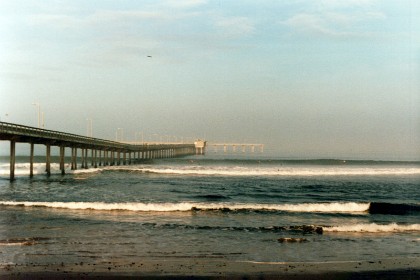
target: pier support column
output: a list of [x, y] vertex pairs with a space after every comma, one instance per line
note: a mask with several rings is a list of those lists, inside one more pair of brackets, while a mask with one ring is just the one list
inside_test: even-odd
[[88, 149], [86, 148], [82, 148], [82, 169], [88, 169]]
[[84, 160], [84, 168], [87, 169], [88, 169], [88, 149], [86, 149], [88, 148], [84, 149], [85, 153]]
[[32, 179], [33, 175], [33, 171], [34, 155], [34, 143], [30, 143], [30, 176]]
[[91, 166], [94, 167], [95, 163], [94, 149], [92, 147], [91, 152]]
[[98, 167], [97, 162], [97, 151], [95, 148], [94, 153], [94, 168], [97, 168]]
[[46, 144], [46, 172], [47, 176], [50, 176], [51, 174], [51, 146], [48, 142], [48, 144]]
[[71, 170], [77, 170], [77, 149], [76, 147], [72, 147], [72, 153], [71, 166]]
[[10, 143], [10, 181], [13, 181], [15, 178], [15, 160], [16, 162], [15, 155], [15, 150], [16, 144], [15, 140], [11, 140]]
[[77, 147], [76, 149], [75, 147], [74, 156], [74, 169], [77, 170], [77, 161], [78, 155], [77, 157], [78, 151]]
[[75, 148], [71, 147], [71, 170], [74, 170], [73, 160], [74, 158], [74, 149]]
[[61, 174], [64, 175], [65, 173], [65, 167], [64, 160], [65, 152], [65, 148], [64, 146], [60, 146], [60, 166]]
[[81, 150], [81, 157], [82, 155], [81, 162], [81, 169], [85, 168], [84, 167], [85, 158], [84, 160], [85, 154], [83, 147]]

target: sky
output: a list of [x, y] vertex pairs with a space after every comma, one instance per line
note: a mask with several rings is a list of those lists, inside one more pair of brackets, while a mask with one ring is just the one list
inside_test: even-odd
[[[120, 1], [0, 0], [0, 120], [36, 127], [38, 123], [37, 102], [44, 115], [45, 128], [85, 135], [92, 119], [93, 137], [115, 140], [117, 130], [127, 141], [142, 140], [203, 138], [212, 143], [265, 143], [265, 153], [282, 158], [329, 158], [407, 160], [420, 160], [420, 0], [387, 1], [373, 0], [288, 0], [282, 1], [268, 0], [242, 1], [202, 0]], [[2, 151], [8, 153], [7, 144], [1, 143]]]

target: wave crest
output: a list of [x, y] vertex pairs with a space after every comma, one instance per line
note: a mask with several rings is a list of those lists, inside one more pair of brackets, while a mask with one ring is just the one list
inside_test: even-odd
[[25, 201], [21, 202], [11, 201], [0, 201], [0, 205], [11, 206], [41, 207], [58, 208], [81, 210], [121, 210], [132, 211], [155, 212], [193, 211], [213, 211], [217, 210], [232, 211], [277, 211], [300, 212], [342, 213], [354, 213], [367, 212], [369, 208], [370, 203], [361, 203], [351, 202], [341, 203], [337, 202], [329, 203], [313, 203], [291, 204], [246, 204], [224, 203], [198, 203], [192, 202], [170, 203], [140, 203], [136, 202], [116, 203], [94, 202], [33, 202]]
[[348, 176], [367, 175], [371, 176], [394, 175], [420, 175], [420, 168], [412, 167], [409, 168], [405, 167], [334, 167], [277, 167], [242, 167], [238, 166], [234, 167], [216, 166], [189, 166], [176, 168], [163, 166], [157, 167], [145, 167], [130, 169], [131, 170], [147, 173], [182, 175], [196, 175], [219, 176]]
[[349, 232], [370, 233], [384, 233], [401, 232], [420, 231], [420, 224], [401, 225], [394, 223], [381, 225], [381, 224], [372, 223], [368, 224], [363, 224], [345, 225], [341, 226], [323, 227], [324, 232]]

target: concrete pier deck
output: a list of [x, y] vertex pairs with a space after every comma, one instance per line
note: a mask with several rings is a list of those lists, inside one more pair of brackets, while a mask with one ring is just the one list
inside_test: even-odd
[[78, 168], [78, 149], [81, 150], [81, 168], [88, 168], [89, 149], [92, 167], [120, 164], [130, 164], [135, 161], [148, 159], [177, 157], [196, 154], [196, 148], [194, 143], [166, 144], [147, 144], [137, 145], [84, 136], [68, 133], [26, 126], [12, 123], [0, 122], [0, 140], [10, 141], [10, 180], [15, 180], [16, 143], [26, 143], [30, 144], [30, 176], [33, 176], [34, 145], [38, 144], [46, 146], [46, 174], [50, 175], [51, 155], [51, 146], [57, 146], [60, 150], [60, 171], [64, 175], [65, 148], [71, 148], [71, 167], [73, 170]]

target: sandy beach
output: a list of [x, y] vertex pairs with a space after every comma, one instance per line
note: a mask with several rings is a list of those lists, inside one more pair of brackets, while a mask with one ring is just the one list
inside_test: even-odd
[[273, 263], [243, 262], [207, 259], [186, 259], [147, 259], [143, 261], [128, 262], [112, 261], [92, 263], [67, 263], [47, 264], [1, 264], [0, 279], [94, 279], [137, 278], [158, 279], [162, 278], [181, 279], [187, 278], [200, 279], [420, 279], [420, 258], [389, 259], [365, 261], [337, 262], [279, 262]]

